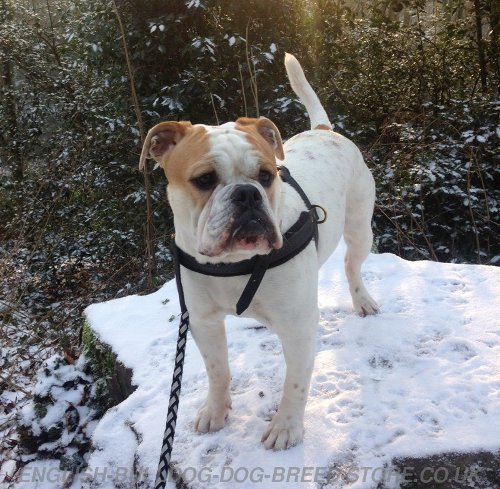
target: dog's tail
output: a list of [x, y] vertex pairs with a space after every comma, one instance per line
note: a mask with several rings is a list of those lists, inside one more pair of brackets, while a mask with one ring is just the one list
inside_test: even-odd
[[291, 86], [303, 105], [305, 106], [310, 118], [312, 129], [332, 129], [332, 125], [329, 120], [327, 115], [318, 97], [307, 80], [300, 64], [292, 54], [285, 53], [285, 66]]

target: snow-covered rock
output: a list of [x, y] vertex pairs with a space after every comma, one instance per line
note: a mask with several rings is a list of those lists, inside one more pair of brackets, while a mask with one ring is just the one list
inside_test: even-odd
[[[204, 488], [221, 487], [221, 480], [229, 480], [225, 487], [250, 488], [276, 488], [279, 481], [287, 487], [376, 488], [375, 470], [390, 470], [394, 458], [426, 456], [446, 452], [497, 451], [500, 447], [500, 270], [494, 267], [405, 261], [391, 254], [370, 255], [362, 272], [368, 288], [381, 307], [379, 316], [362, 318], [353, 314], [342, 263], [344, 248], [342, 244], [320, 271], [319, 294], [321, 317], [317, 335], [317, 354], [305, 419], [305, 443], [283, 452], [266, 452], [259, 439], [279, 402], [285, 370], [280, 343], [277, 337], [253, 321], [230, 317], [226, 320], [232, 382], [231, 387], [233, 407], [225, 428], [214, 434], [197, 434], [193, 428], [193, 419], [207, 391], [207, 380], [201, 357], [191, 337], [188, 341], [180, 407], [172, 460], [176, 470], [191, 487]], [[132, 296], [90, 306], [85, 314], [94, 332], [117, 353], [118, 359], [133, 370], [133, 382], [138, 388], [129, 398], [107, 412], [93, 433], [93, 451], [86, 472], [77, 478], [78, 487], [152, 487], [165, 423], [177, 332], [179, 308], [174, 280], [148, 296]], [[397, 478], [389, 478], [386, 487], [398, 487]], [[345, 471], [355, 475], [349, 479]]]

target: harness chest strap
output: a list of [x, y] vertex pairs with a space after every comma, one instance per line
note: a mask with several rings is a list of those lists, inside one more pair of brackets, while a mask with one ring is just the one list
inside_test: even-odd
[[[311, 204], [306, 194], [292, 176], [286, 166], [279, 167], [281, 179], [292, 186], [302, 198], [308, 210], [301, 213], [298, 220], [294, 224], [283, 236], [283, 245], [281, 249], [271, 251], [268, 255], [259, 255], [247, 260], [234, 263], [210, 264], [200, 264], [196, 259], [179, 248], [174, 242], [172, 243], [173, 255], [178, 257], [180, 264], [190, 270], [201, 274], [219, 277], [229, 277], [245, 275], [251, 275], [236, 305], [236, 314], [241, 315], [249, 306], [267, 270], [283, 264], [304, 250], [313, 239], [318, 247], [318, 224], [323, 222], [326, 218], [326, 212], [322, 207]], [[317, 214], [317, 208], [321, 208], [324, 214], [324, 219], [320, 221]]]

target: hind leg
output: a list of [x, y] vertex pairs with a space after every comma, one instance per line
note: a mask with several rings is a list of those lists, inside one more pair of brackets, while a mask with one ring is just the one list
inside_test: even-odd
[[344, 236], [347, 246], [347, 251], [345, 257], [345, 269], [354, 308], [357, 314], [361, 316], [372, 315], [377, 313], [379, 309], [377, 304], [367, 291], [361, 276], [361, 267], [363, 262], [370, 252], [373, 240], [373, 236], [371, 226], [371, 220], [374, 198], [374, 193], [373, 188], [369, 186], [370, 192], [361, 199], [355, 199], [347, 208], [344, 232]]

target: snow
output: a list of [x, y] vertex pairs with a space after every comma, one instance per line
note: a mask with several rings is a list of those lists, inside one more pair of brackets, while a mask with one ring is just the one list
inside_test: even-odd
[[[181, 400], [172, 460], [176, 469], [194, 488], [219, 488], [221, 473], [240, 488], [273, 488], [282, 473], [299, 468], [304, 482], [289, 480], [285, 487], [315, 488], [330, 468], [329, 488], [375, 488], [373, 478], [359, 478], [351, 483], [331, 476], [333, 469], [389, 467], [394, 457], [431, 455], [449, 451], [499, 450], [500, 446], [500, 326], [499, 312], [500, 270], [496, 267], [405, 261], [391, 254], [371, 254], [362, 268], [366, 286], [382, 308], [378, 316], [363, 318], [354, 316], [343, 270], [343, 243], [320, 271], [319, 287], [320, 321], [317, 336], [317, 355], [305, 417], [305, 443], [283, 452], [266, 452], [259, 439], [279, 402], [285, 369], [279, 339], [250, 319], [227, 318], [229, 358], [232, 374], [231, 391], [233, 406], [225, 428], [214, 434], [197, 434], [193, 429], [193, 419], [206, 394], [207, 380], [201, 358], [191, 337], [188, 341]], [[71, 487], [115, 488], [125, 477], [139, 477], [148, 487], [154, 480], [166, 415], [177, 332], [179, 308], [174, 281], [169, 281], [157, 292], [144, 296], [131, 296], [87, 307], [86, 316], [95, 333], [117, 353], [120, 361], [133, 370], [133, 382], [138, 388], [129, 398], [107, 412], [95, 429], [89, 466]]]

